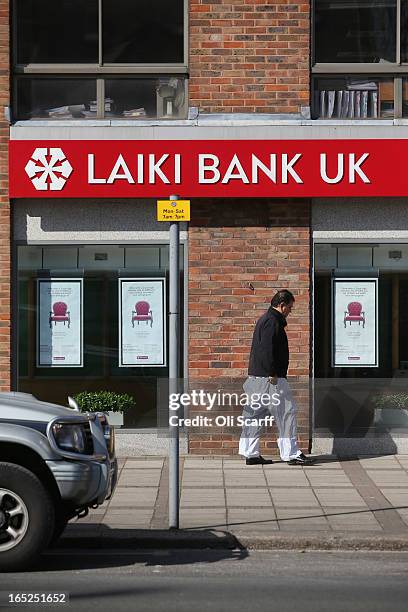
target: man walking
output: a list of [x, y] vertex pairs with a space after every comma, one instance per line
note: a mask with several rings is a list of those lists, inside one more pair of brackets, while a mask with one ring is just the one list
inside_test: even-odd
[[[244, 390], [252, 400], [250, 405], [244, 409], [244, 416], [253, 417], [260, 420], [267, 412], [274, 415], [279, 432], [278, 444], [281, 459], [291, 465], [306, 465], [312, 461], [302, 453], [297, 444], [296, 406], [287, 379], [287, 373], [289, 362], [289, 348], [285, 328], [287, 324], [286, 319], [292, 309], [295, 299], [292, 293], [286, 289], [277, 292], [272, 298], [270, 307], [265, 314], [261, 316], [257, 323], [254, 331], [249, 361], [248, 378], [244, 385]], [[239, 445], [239, 453], [245, 457], [247, 465], [269, 464], [273, 461], [264, 459], [259, 452], [260, 436], [262, 432], [262, 426], [251, 425], [243, 427]], [[263, 403], [259, 405], [260, 396], [270, 398], [267, 406]]]

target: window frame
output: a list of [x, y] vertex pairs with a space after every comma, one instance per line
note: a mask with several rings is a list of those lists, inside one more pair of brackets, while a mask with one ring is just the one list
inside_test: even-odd
[[[312, 0], [311, 5], [311, 92], [312, 116], [316, 116], [317, 109], [313, 108], [314, 100], [314, 78], [356, 75], [363, 75], [371, 78], [388, 76], [394, 80], [394, 115], [393, 119], [398, 119], [403, 117], [403, 76], [408, 77], [408, 62], [401, 62], [401, 22], [402, 0], [396, 0], [396, 61], [391, 63], [349, 63], [315, 62], [316, 50], [315, 22], [316, 0]], [[374, 120], [383, 121], [387, 119], [380, 118]], [[367, 121], [367, 119], [352, 119], [355, 120]], [[344, 121], [350, 121], [350, 119], [344, 119]]]
[[13, 72], [16, 74], [60, 74], [71, 73], [104, 74], [108, 73], [113, 74], [151, 73], [156, 74], [160, 73], [165, 74], [182, 74], [188, 72], [189, 42], [188, 29], [188, 8], [189, 4], [188, 0], [183, 0], [184, 12], [183, 51], [183, 61], [178, 63], [113, 63], [104, 63], [102, 55], [103, 51], [102, 30], [102, 0], [98, 0], [98, 62], [85, 64], [67, 63], [41, 63], [18, 64], [16, 60], [17, 58], [17, 18], [16, 20], [18, 0], [12, 0], [12, 35], [13, 39], [12, 50], [12, 58]]
[[[183, 61], [179, 63], [123, 63], [119, 64], [103, 63], [102, 55], [103, 51], [102, 4], [103, 0], [98, 0], [98, 63], [39, 63], [17, 64], [17, 13], [19, 0], [12, 0], [12, 20], [11, 24], [12, 42], [12, 67], [13, 83], [12, 87], [13, 99], [12, 105], [14, 117], [18, 117], [17, 77], [25, 76], [40, 77], [54, 77], [81, 78], [87, 77], [96, 79], [97, 120], [105, 119], [104, 103], [105, 95], [105, 78], [117, 76], [164, 77], [168, 75], [180, 76], [184, 82], [186, 101], [188, 101], [189, 54], [189, 0], [183, 0], [184, 29], [183, 34]], [[120, 116], [114, 119], [121, 121]]]

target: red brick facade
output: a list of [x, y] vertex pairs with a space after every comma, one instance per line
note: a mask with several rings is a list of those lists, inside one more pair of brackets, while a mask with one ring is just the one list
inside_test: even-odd
[[10, 356], [11, 352], [10, 341], [10, 296], [11, 290], [10, 283], [11, 279], [10, 268], [10, 208], [8, 194], [8, 155], [9, 125], [5, 118], [5, 109], [9, 104], [10, 100], [9, 73], [9, 0], [0, 0], [0, 390], [10, 390]]
[[[192, 201], [192, 219], [189, 230], [189, 374], [191, 378], [245, 377], [251, 338], [255, 321], [269, 305], [272, 294], [279, 288], [288, 287], [296, 296], [296, 305], [288, 326], [291, 355], [291, 374], [307, 382], [309, 375], [310, 202], [297, 200], [287, 201], [270, 199], [248, 200], [210, 200]], [[189, 106], [199, 106], [200, 112], [251, 113], [299, 113], [301, 106], [309, 105], [309, 3], [295, 4], [286, 0], [190, 0], [189, 26], [190, 54]], [[0, 390], [10, 389], [10, 277], [10, 209], [8, 197], [7, 153], [9, 127], [3, 109], [10, 104], [9, 69], [9, 0], [0, 0], [0, 208], [1, 224], [0, 260], [1, 268], [0, 307]], [[237, 452], [237, 438], [229, 433], [218, 432], [204, 436], [190, 436], [189, 449], [192, 453], [228, 454]], [[308, 393], [301, 395], [298, 424], [302, 449], [307, 450], [309, 438], [309, 408]], [[274, 438], [264, 439], [262, 450], [270, 453], [275, 447]]]
[[[189, 231], [189, 377], [194, 378], [245, 377], [253, 328], [258, 317], [269, 307], [272, 294], [280, 288], [288, 288], [294, 293], [296, 300], [295, 308], [287, 322], [291, 356], [289, 374], [307, 382], [309, 374], [310, 348], [309, 344], [310, 324], [309, 320], [310, 254], [310, 201], [246, 200], [217, 200], [210, 201], [192, 201], [192, 219]], [[219, 435], [190, 435], [189, 448], [192, 453], [228, 454], [237, 452], [237, 438], [229, 434]], [[302, 448], [307, 450], [309, 437], [309, 405], [307, 392], [302, 391], [298, 422]], [[275, 447], [275, 440], [269, 440], [264, 448]]]
[[198, 106], [201, 112], [227, 112], [300, 113], [300, 106], [309, 106], [310, 2], [295, 3], [290, 0], [190, 0], [190, 79], [189, 86], [190, 106]]

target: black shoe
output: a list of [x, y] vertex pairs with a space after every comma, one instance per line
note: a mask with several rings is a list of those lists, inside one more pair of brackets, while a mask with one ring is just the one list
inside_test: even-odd
[[246, 459], [246, 465], [268, 465], [274, 463], [272, 462], [274, 461], [265, 459], [261, 456], [257, 456], [259, 457], [251, 457]]
[[288, 465], [310, 465], [313, 463], [313, 459], [308, 457], [302, 453], [297, 457], [288, 461]]

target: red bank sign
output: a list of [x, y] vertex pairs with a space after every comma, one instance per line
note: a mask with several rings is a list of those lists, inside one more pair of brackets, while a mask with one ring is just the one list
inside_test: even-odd
[[175, 192], [183, 198], [200, 197], [270, 197], [385, 196], [408, 196], [408, 175], [406, 157], [408, 140], [368, 140], [278, 140], [235, 140], [189, 141], [185, 140], [159, 141], [138, 140], [128, 141], [10, 141], [10, 198], [62, 198], [122, 198], [163, 197]]

